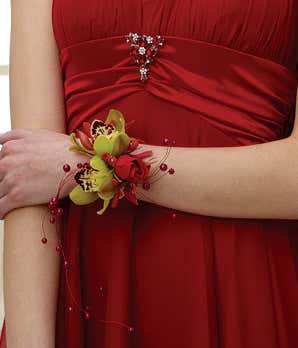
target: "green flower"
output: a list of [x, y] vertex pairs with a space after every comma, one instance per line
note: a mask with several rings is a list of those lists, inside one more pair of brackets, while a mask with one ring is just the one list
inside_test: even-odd
[[103, 200], [103, 208], [96, 213], [101, 215], [105, 210], [108, 206], [110, 201], [116, 192], [116, 189], [112, 183], [113, 175], [113, 171], [108, 169], [99, 171], [95, 170], [92, 168], [83, 168], [75, 175], [75, 179], [78, 183], [70, 193], [69, 196], [74, 203], [78, 205], [85, 205], [89, 204], [93, 202], [99, 198]]
[[130, 137], [126, 134], [125, 129], [125, 121], [123, 117], [121, 112], [111, 109], [105, 122], [105, 126], [102, 125], [94, 128], [90, 133], [96, 133], [97, 137], [93, 145], [95, 153], [100, 156], [104, 153], [108, 153], [112, 155], [117, 157], [124, 153], [127, 149], [129, 145], [130, 141]]
[[76, 204], [81, 205], [85, 205], [93, 202], [99, 198], [103, 200], [103, 207], [96, 213], [100, 215], [105, 211], [116, 192], [117, 194], [117, 188], [112, 184], [113, 175], [113, 171], [101, 157], [105, 152], [113, 156], [118, 157], [127, 151], [131, 138], [125, 133], [125, 121], [121, 112], [111, 108], [105, 122], [95, 119], [91, 124], [84, 122], [82, 131], [77, 132], [78, 138], [73, 132], [70, 136], [73, 146], [68, 149], [71, 151], [76, 151], [85, 154], [90, 157], [89, 168], [83, 168], [74, 176], [78, 184], [69, 194], [70, 199]]
[[71, 151], [75, 151], [86, 154], [88, 156], [92, 156], [96, 154], [100, 156], [103, 153], [107, 152], [115, 156], [119, 156], [127, 150], [131, 139], [125, 132], [125, 120], [121, 112], [111, 108], [105, 121], [94, 119], [90, 126], [89, 122], [84, 122], [83, 129], [75, 133], [71, 133], [70, 138], [73, 144], [69, 149]]

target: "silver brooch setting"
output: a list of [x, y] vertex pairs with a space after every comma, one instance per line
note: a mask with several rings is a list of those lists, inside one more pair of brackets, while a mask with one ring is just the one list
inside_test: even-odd
[[158, 52], [159, 47], [164, 46], [164, 39], [161, 35], [157, 35], [153, 36], [135, 33], [130, 32], [125, 38], [126, 42], [130, 45], [130, 54], [136, 64], [139, 65], [140, 79], [143, 82], [148, 79], [149, 67], [154, 61], [156, 56]]

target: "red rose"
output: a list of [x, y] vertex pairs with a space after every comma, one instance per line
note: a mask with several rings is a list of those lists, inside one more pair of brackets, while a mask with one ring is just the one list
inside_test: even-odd
[[116, 162], [114, 168], [115, 174], [121, 179], [129, 182], [136, 183], [141, 180], [147, 179], [149, 172], [150, 165], [144, 162], [142, 158], [140, 158], [136, 155], [126, 154], [119, 157]]

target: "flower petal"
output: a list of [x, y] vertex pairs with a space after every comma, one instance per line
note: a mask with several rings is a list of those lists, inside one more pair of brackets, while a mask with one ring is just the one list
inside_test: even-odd
[[83, 146], [84, 147], [89, 150], [93, 151], [93, 145], [87, 135], [83, 132], [79, 130], [76, 130], [77, 137], [79, 138], [81, 143]]
[[109, 112], [109, 113], [105, 122], [107, 124], [111, 122], [113, 122], [114, 125], [117, 131], [122, 132], [126, 131], [125, 130], [125, 120], [122, 114], [119, 110], [114, 109], [110, 109]]
[[103, 202], [103, 208], [98, 211], [97, 212], [98, 215], [102, 215], [107, 208], [110, 202], [110, 199], [105, 199]]
[[103, 192], [101, 191], [97, 193], [100, 198], [104, 200], [107, 199], [112, 199], [115, 194], [115, 190], [114, 189], [110, 191], [105, 191]]
[[101, 135], [97, 137], [93, 145], [94, 147], [95, 152], [100, 156], [104, 153], [109, 153], [111, 154], [113, 149], [113, 145], [111, 142], [106, 136]]
[[106, 177], [105, 181], [102, 186], [100, 190], [99, 192], [98, 190], [98, 196], [103, 199], [111, 199], [117, 193], [118, 189], [113, 185], [112, 180], [113, 177], [112, 174], [111, 175]]
[[133, 203], [133, 204], [138, 205], [138, 201], [136, 196], [135, 193], [134, 193], [130, 191], [128, 192], [127, 192], [125, 196], [126, 196], [127, 199]]
[[90, 163], [91, 167], [99, 171], [106, 172], [108, 171], [108, 168], [105, 162], [99, 156], [95, 155], [90, 159]]
[[91, 128], [91, 124], [89, 122], [85, 121], [84, 123], [83, 121], [83, 125], [82, 129], [83, 127], [83, 132], [90, 138], [91, 138], [91, 134], [90, 130]]
[[112, 154], [117, 157], [124, 153], [128, 148], [129, 146], [130, 141], [130, 137], [125, 133], [119, 133], [119, 134], [113, 137], [112, 139], [113, 147]]
[[106, 172], [102, 172], [98, 171], [93, 177], [94, 182], [97, 188], [97, 191], [103, 191], [106, 186], [111, 184], [112, 186], [112, 179], [113, 177], [112, 170], [110, 170]]
[[[85, 148], [78, 142], [76, 138], [75, 133], [71, 133], [70, 135], [70, 139], [71, 141], [75, 146], [72, 146], [68, 149], [71, 151], [75, 151], [79, 152], [84, 153], [87, 155], [94, 155], [94, 151], [92, 149], [92, 151]], [[76, 150], [75, 147], [77, 148]]]
[[74, 187], [74, 188], [69, 194], [70, 199], [76, 204], [79, 205], [85, 205], [93, 202], [98, 199], [98, 196], [96, 192], [85, 192], [80, 185], [78, 185]]

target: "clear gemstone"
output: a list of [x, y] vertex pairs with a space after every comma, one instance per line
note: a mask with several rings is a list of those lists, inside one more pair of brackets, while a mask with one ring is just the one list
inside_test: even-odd
[[137, 33], [133, 33], [132, 36], [134, 41], [136, 42], [138, 39], [138, 34]]
[[141, 67], [139, 71], [140, 71], [141, 77], [141, 79], [142, 81], [147, 79], [147, 72], [150, 70], [144, 67]]
[[139, 54], [143, 55], [147, 52], [146, 51], [145, 47], [140, 47], [138, 51], [139, 53]]

